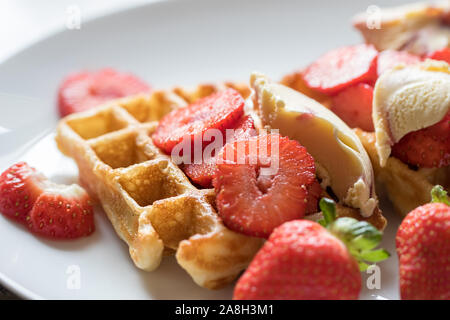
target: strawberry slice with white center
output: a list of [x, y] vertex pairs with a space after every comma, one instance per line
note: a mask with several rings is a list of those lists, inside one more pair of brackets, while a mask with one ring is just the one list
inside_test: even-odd
[[242, 96], [235, 89], [227, 89], [198, 100], [186, 107], [177, 109], [168, 114], [159, 122], [158, 126], [152, 136], [153, 141], [157, 147], [163, 149], [166, 153], [170, 154], [173, 148], [185, 139], [187, 142], [202, 141], [202, 149], [209, 144], [203, 140], [204, 135], [210, 129], [219, 130], [224, 134], [226, 129], [233, 128], [236, 123], [242, 116], [245, 102]]
[[418, 63], [422, 61], [421, 57], [404, 51], [388, 50], [380, 52], [378, 57], [377, 68], [377, 75], [379, 76], [383, 73], [387, 71], [400, 64], [409, 65]]
[[348, 46], [335, 49], [323, 55], [309, 66], [303, 73], [304, 79], [308, 87], [328, 95], [333, 95], [350, 86], [363, 82], [370, 83], [376, 79], [377, 75], [377, 62], [378, 52], [373, 45], [361, 44], [360, 45]]
[[304, 147], [297, 142], [276, 134], [253, 137], [227, 144], [218, 156], [216, 175], [212, 181], [217, 193], [216, 202], [219, 214], [226, 226], [235, 231], [248, 235], [262, 237], [268, 237], [274, 228], [289, 220], [302, 218], [305, 214], [308, 207], [308, 189], [316, 181], [314, 160]]
[[141, 93], [147, 93], [151, 91], [151, 87], [133, 74], [121, 72], [108, 68], [95, 71], [82, 71], [71, 74], [64, 79], [58, 91], [58, 108], [61, 116], [65, 116], [74, 113], [84, 111], [102, 104], [110, 100]]

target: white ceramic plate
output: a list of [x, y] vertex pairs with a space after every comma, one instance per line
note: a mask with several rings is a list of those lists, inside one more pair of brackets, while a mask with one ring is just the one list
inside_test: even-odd
[[[71, 71], [108, 66], [135, 73], [158, 88], [176, 85], [191, 85], [201, 82], [227, 80], [246, 80], [252, 70], [262, 71], [276, 80], [282, 75], [308, 63], [329, 49], [342, 45], [360, 42], [360, 37], [351, 27], [349, 20], [354, 13], [364, 10], [371, 4], [386, 5], [405, 1], [301, 1], [184, 0], [153, 3], [83, 23], [80, 30], [65, 30], [46, 38], [0, 64], [0, 171], [18, 160], [24, 160], [41, 170], [53, 180], [68, 183], [77, 181], [77, 169], [73, 162], [59, 153], [54, 144], [52, 131], [56, 123], [55, 94], [60, 80]], [[96, 216], [97, 231], [91, 237], [71, 242], [52, 242], [34, 237], [18, 225], [0, 216], [0, 281], [11, 290], [26, 298], [87, 299], [103, 298], [124, 299], [230, 299], [232, 294], [232, 286], [218, 291], [212, 291], [198, 287], [176, 263], [174, 258], [165, 258], [158, 270], [149, 274], [136, 269], [129, 257], [127, 247], [116, 235], [102, 211], [98, 208]], [[393, 255], [388, 261], [381, 263], [381, 288], [369, 290], [364, 283], [368, 275], [364, 275], [362, 299], [398, 298], [397, 260], [395, 256], [394, 236], [400, 219], [393, 214], [387, 204], [383, 203], [389, 224], [385, 232], [384, 245]], [[77, 290], [73, 280], [79, 270], [81, 283]]]

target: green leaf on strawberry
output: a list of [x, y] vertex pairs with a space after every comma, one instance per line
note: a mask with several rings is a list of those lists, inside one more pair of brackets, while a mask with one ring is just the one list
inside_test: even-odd
[[353, 218], [347, 217], [343, 217], [336, 219], [336, 212], [334, 200], [324, 198], [320, 200], [319, 205], [324, 217], [325, 218], [318, 222], [329, 230], [328, 231], [341, 240], [346, 246], [351, 254], [357, 261], [361, 271], [365, 271], [369, 266], [367, 262], [373, 263], [382, 261], [390, 257], [390, 253], [383, 249], [378, 249], [374, 250], [380, 243], [382, 239], [382, 232], [366, 221], [359, 221]]
[[335, 220], [336, 218], [336, 210], [334, 201], [330, 199], [326, 198], [322, 198], [319, 203], [319, 205], [323, 214], [324, 218], [318, 221], [318, 223], [325, 227]]
[[443, 203], [450, 206], [450, 198], [447, 194], [447, 193], [443, 187], [439, 185], [437, 185], [433, 187], [431, 193], [432, 201], [430, 202], [437, 203]]

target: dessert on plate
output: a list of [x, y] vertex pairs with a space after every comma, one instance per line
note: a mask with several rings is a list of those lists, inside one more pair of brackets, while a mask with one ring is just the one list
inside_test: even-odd
[[332, 50], [322, 56], [305, 68], [282, 77], [281, 83], [305, 94], [329, 108], [354, 129], [370, 156], [374, 169], [377, 182], [385, 186], [388, 195], [397, 211], [403, 215], [415, 208], [430, 201], [430, 191], [434, 184], [441, 184], [448, 190], [450, 186], [450, 166], [449, 109], [449, 75], [450, 51], [448, 37], [450, 28], [448, 24], [449, 2], [444, 1], [433, 5], [417, 4], [380, 12], [381, 26], [373, 29], [366, 26], [367, 15], [358, 15], [354, 20], [355, 26], [362, 31], [367, 43], [343, 47]]
[[[194, 89], [180, 88], [152, 92], [111, 101], [93, 109], [67, 116], [58, 124], [56, 140], [60, 150], [75, 160], [79, 168], [80, 183], [95, 198], [99, 200], [119, 236], [128, 244], [131, 257], [137, 267], [149, 271], [157, 268], [164, 255], [175, 254], [177, 261], [199, 285], [208, 288], [218, 288], [234, 280], [249, 263], [273, 229], [286, 221], [301, 218], [320, 220], [322, 216], [317, 201], [323, 196], [334, 197], [337, 202], [336, 214], [368, 221], [382, 231], [386, 222], [379, 209], [374, 187], [373, 171], [368, 155], [354, 132], [330, 111], [304, 95], [255, 73], [251, 79], [251, 86], [240, 84], [201, 85]], [[222, 133], [229, 129], [235, 132], [224, 140], [225, 145], [196, 162], [178, 161], [194, 159], [195, 142], [209, 131]], [[279, 164], [278, 171], [262, 174], [269, 167], [265, 161]], [[212, 143], [200, 139], [200, 150], [204, 152]], [[268, 147], [268, 154], [260, 153]], [[177, 150], [183, 145], [189, 149]], [[239, 163], [240, 156], [245, 163]]]

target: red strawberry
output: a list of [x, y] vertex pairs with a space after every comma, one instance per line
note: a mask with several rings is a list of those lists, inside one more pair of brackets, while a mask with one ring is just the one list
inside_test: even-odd
[[59, 186], [56, 188], [50, 189], [39, 196], [27, 220], [29, 229], [34, 233], [43, 236], [56, 239], [72, 239], [90, 235], [95, 229], [93, 217], [93, 208], [88, 195], [82, 188], [77, 185], [72, 185], [68, 186]]
[[[226, 128], [233, 128], [236, 123], [242, 116], [245, 101], [239, 93], [233, 89], [228, 89], [198, 100], [185, 108], [176, 109], [167, 115], [161, 120], [152, 137], [155, 144], [169, 154], [174, 147], [185, 139], [189, 140], [193, 143], [196, 140], [203, 141], [203, 136], [209, 129], [217, 129], [224, 133]], [[207, 146], [203, 142], [202, 147]]]
[[419, 207], [410, 212], [402, 222], [398, 230], [396, 238], [397, 253], [399, 257], [400, 271], [400, 286], [401, 298], [407, 300], [450, 300], [450, 201], [442, 187], [439, 186], [432, 189], [433, 202]]
[[213, 156], [211, 157], [205, 157], [202, 163], [196, 164], [197, 163], [187, 164], [181, 167], [184, 173], [189, 177], [191, 181], [200, 186], [204, 188], [210, 188], [212, 185], [212, 178], [214, 177], [216, 170], [216, 166], [215, 162], [217, 158]]
[[72, 113], [86, 110], [99, 105], [109, 100], [131, 95], [150, 91], [151, 89], [147, 84], [132, 74], [126, 73], [120, 73], [112, 69], [103, 69], [94, 72], [88, 71], [84, 71], [72, 74], [65, 78], [60, 87], [58, 93], [58, 106], [61, 117]]
[[377, 59], [378, 53], [374, 46], [366, 44], [361, 44], [352, 46], [342, 47], [331, 51], [322, 56], [308, 67], [304, 72], [304, 79], [307, 85], [311, 88], [326, 94], [335, 94], [349, 86], [362, 82], [370, 82], [376, 79]]
[[408, 164], [423, 167], [442, 167], [450, 165], [450, 113], [447, 113], [443, 120], [433, 126], [409, 133], [403, 137], [400, 141], [393, 146], [392, 151], [393, 156]]
[[269, 236], [273, 229], [286, 221], [301, 218], [305, 215], [308, 196], [308, 187], [315, 182], [315, 167], [314, 160], [298, 142], [275, 134], [253, 137], [227, 144], [219, 155], [216, 175], [212, 181], [217, 193], [216, 202], [219, 214], [226, 226], [233, 230], [249, 235], [263, 237]]
[[444, 61], [450, 64], [450, 48], [443, 48], [443, 49], [435, 51], [426, 56], [431, 59]]
[[0, 177], [0, 212], [10, 218], [19, 222], [24, 223], [27, 216], [39, 195], [43, 192], [45, 185], [45, 177], [34, 169], [24, 162], [20, 162], [7, 169]]
[[306, 207], [305, 211], [305, 215], [312, 214], [318, 212], [318, 202], [321, 197], [323, 190], [318, 181], [316, 179], [308, 188], [308, 193]]
[[374, 131], [374, 127], [372, 119], [372, 111], [373, 87], [365, 83], [361, 83], [354, 86], [349, 87], [343, 90], [335, 96], [333, 97], [332, 102], [331, 110], [335, 113], [349, 126], [353, 128], [358, 127], [366, 131]]
[[447, 26], [450, 26], [450, 10], [447, 10], [447, 12], [445, 12], [442, 18], [442, 23]]
[[419, 56], [414, 55], [405, 51], [387, 50], [380, 52], [378, 57], [377, 70], [378, 77], [384, 72], [391, 69], [399, 64], [403, 64], [408, 65], [418, 63], [422, 60]]
[[271, 300], [304, 300], [357, 299], [361, 289], [361, 279], [360, 270], [364, 270], [368, 266], [362, 262], [358, 268], [358, 261], [364, 260], [364, 256], [369, 257], [368, 261], [374, 262], [386, 259], [390, 255], [382, 249], [372, 251], [381, 240], [381, 233], [374, 227], [366, 222], [360, 222], [351, 218], [341, 218], [334, 221], [334, 205], [331, 200], [321, 199], [321, 209], [325, 206], [332, 206], [333, 212], [324, 213], [327, 219], [326, 228], [315, 222], [304, 220], [295, 220], [287, 222], [275, 229], [239, 280], [234, 290], [233, 299], [258, 300], [264, 299]]
[[[194, 163], [184, 165], [182, 168], [185, 174], [195, 183], [203, 187], [208, 188], [212, 186], [212, 180], [215, 174], [216, 168], [216, 154], [210, 155], [204, 155], [203, 162], [198, 164]], [[256, 131], [253, 120], [250, 116], [245, 116], [238, 121], [233, 129], [232, 134], [229, 136], [224, 135], [224, 138], [226, 138], [226, 142], [232, 142], [238, 140], [245, 139], [256, 135]]]
[[73, 238], [88, 235], [94, 231], [93, 211], [89, 197], [85, 191], [77, 185], [68, 186], [55, 184], [24, 162], [20, 162], [7, 169], [0, 177], [0, 211], [4, 215], [27, 225], [32, 232], [52, 238]]

